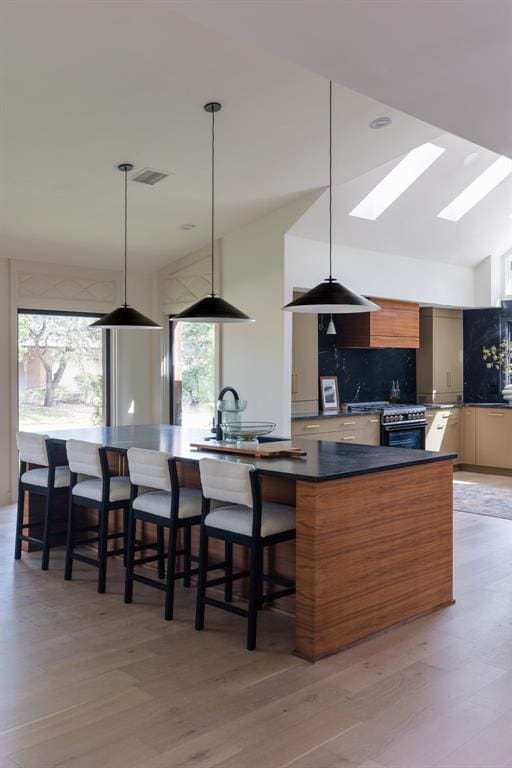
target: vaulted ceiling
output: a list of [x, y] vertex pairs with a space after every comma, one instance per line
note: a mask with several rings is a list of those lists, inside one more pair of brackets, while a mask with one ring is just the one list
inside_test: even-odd
[[[114, 268], [120, 263], [122, 230], [122, 177], [114, 168], [118, 162], [133, 161], [136, 171], [149, 166], [170, 174], [153, 188], [129, 182], [129, 250], [132, 267], [152, 271], [206, 244], [209, 234], [210, 122], [201, 105], [216, 98], [224, 105], [217, 119], [217, 234], [225, 233], [311, 189], [325, 186], [328, 180], [327, 133], [328, 83], [322, 76], [247, 43], [245, 37], [223, 36], [175, 12], [180, 3], [141, 3], [122, 0], [112, 3], [42, 1], [38, 3], [6, 3], [2, 9], [1, 48], [3, 79], [2, 173], [2, 256]], [[423, 240], [431, 219], [449, 192], [463, 187], [472, 173], [492, 160], [492, 153], [481, 152], [471, 169], [462, 162], [469, 145], [427, 123], [338, 84], [335, 90], [335, 180], [338, 187], [338, 236], [362, 247], [430, 257]], [[426, 141], [446, 141], [449, 145], [443, 165], [427, 175], [378, 222], [361, 222], [345, 217], [348, 210], [404, 153]], [[479, 210], [477, 224], [466, 218], [437, 232], [432, 249], [436, 260], [477, 261], [505, 243], [512, 227], [509, 185], [505, 182]], [[372, 118], [388, 114], [394, 122], [384, 130], [369, 129]], [[304, 235], [315, 237], [322, 227], [320, 217]], [[180, 226], [190, 223], [197, 226], [185, 232]]]

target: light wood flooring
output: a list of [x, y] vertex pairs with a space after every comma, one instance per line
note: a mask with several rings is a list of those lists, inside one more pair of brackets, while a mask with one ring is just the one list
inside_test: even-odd
[[134, 603], [126, 607], [122, 600], [122, 565], [111, 561], [107, 595], [98, 595], [95, 590], [96, 571], [76, 562], [73, 582], [63, 582], [63, 552], [54, 550], [49, 573], [40, 571], [40, 553], [24, 554], [21, 562], [13, 562], [14, 507], [0, 508], [0, 767], [14, 768], [326, 768], [512, 768], [512, 522], [462, 513], [456, 515], [456, 601], [454, 606], [381, 635], [312, 666], [293, 656], [293, 617], [267, 611], [262, 614], [256, 653], [244, 651], [245, 624], [240, 618], [207, 608], [205, 633], [193, 630], [194, 592], [177, 588], [176, 620], [168, 624], [162, 619], [163, 594], [135, 584]]

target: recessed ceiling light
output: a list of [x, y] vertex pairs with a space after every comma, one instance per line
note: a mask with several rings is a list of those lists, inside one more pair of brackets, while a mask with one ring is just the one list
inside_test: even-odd
[[180, 229], [181, 229], [186, 231], [191, 230], [196, 227], [196, 225], [191, 223], [187, 223], [182, 225], [181, 225]]
[[454, 222], [458, 221], [470, 210], [475, 206], [500, 183], [512, 173], [512, 159], [502, 156], [500, 156], [450, 203], [438, 215], [440, 218]]
[[445, 151], [445, 149], [428, 142], [410, 151], [369, 193], [350, 213], [350, 216], [372, 220], [376, 219], [414, 183]]
[[463, 160], [463, 164], [466, 166], [473, 164], [478, 157], [479, 155], [479, 151], [477, 150], [471, 152], [465, 156]]
[[369, 127], [373, 129], [379, 129], [384, 128], [388, 126], [392, 123], [392, 119], [388, 116], [382, 116], [384, 117], [379, 117], [375, 119], [370, 122]]

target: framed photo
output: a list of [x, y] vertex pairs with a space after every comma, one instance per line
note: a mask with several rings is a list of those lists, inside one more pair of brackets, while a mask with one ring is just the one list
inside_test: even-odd
[[321, 376], [320, 379], [321, 405], [322, 410], [339, 410], [340, 406], [339, 402], [338, 383], [336, 376]]

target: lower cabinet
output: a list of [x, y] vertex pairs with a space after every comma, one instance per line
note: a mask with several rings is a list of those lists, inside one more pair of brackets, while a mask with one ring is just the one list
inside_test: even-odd
[[496, 408], [477, 408], [476, 413], [475, 438], [475, 465], [512, 469], [512, 413], [504, 409]]
[[371, 415], [343, 416], [336, 416], [314, 420], [299, 420], [292, 423], [292, 437], [296, 437], [354, 443], [370, 445], [380, 445], [380, 419], [378, 414]]
[[433, 409], [427, 411], [426, 416], [427, 421], [426, 438], [426, 449], [431, 451], [442, 452], [456, 452], [458, 456], [454, 463], [461, 461], [461, 441], [460, 418], [460, 409]]
[[461, 408], [461, 459], [464, 464], [476, 464], [476, 408]]

